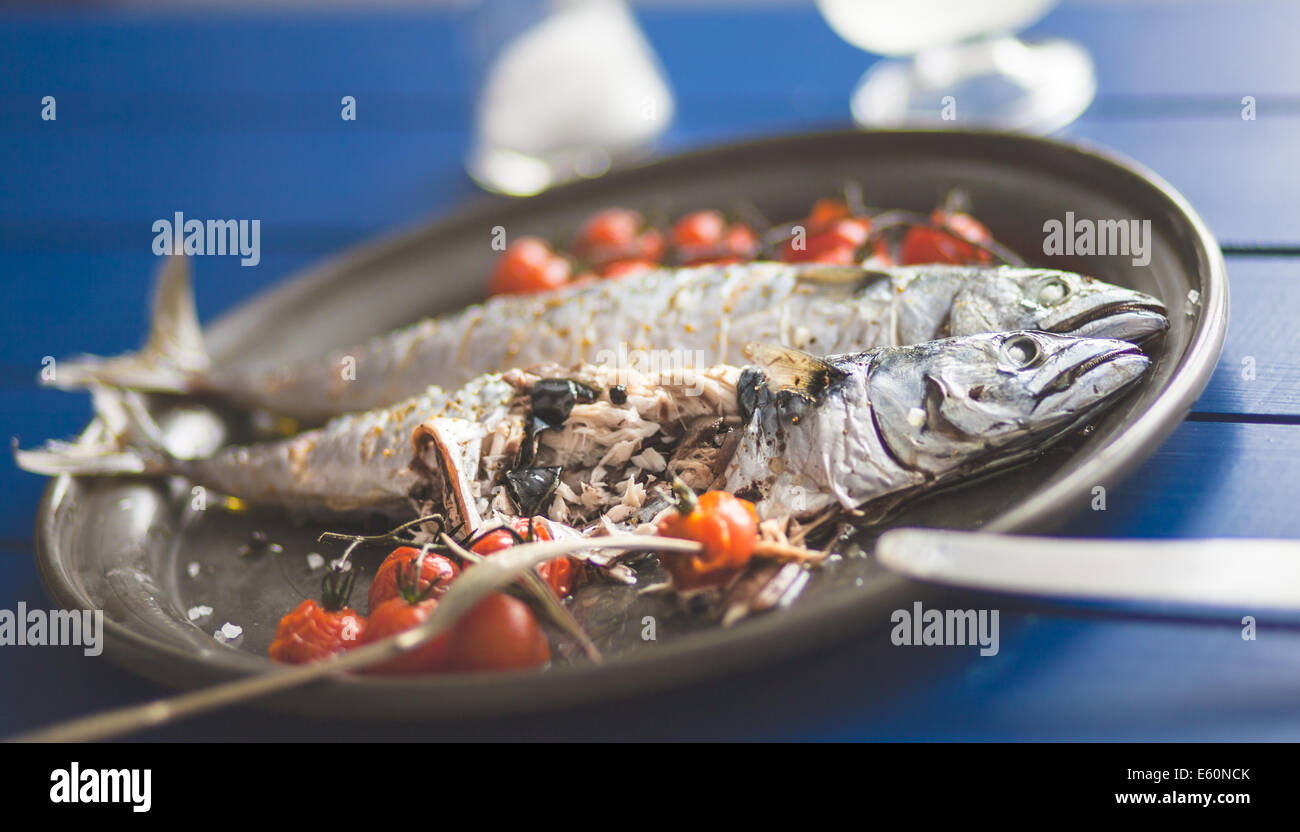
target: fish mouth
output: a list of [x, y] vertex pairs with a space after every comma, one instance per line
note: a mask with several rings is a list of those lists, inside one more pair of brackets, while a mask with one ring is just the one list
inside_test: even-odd
[[1053, 333], [1087, 337], [1113, 338], [1138, 343], [1167, 329], [1169, 325], [1166, 306], [1158, 302], [1140, 300], [1136, 301], [1123, 301], [1101, 305], [1084, 311], [1053, 325], [1048, 331]]
[[1136, 380], [1150, 363], [1150, 358], [1136, 346], [1130, 344], [1112, 349], [1087, 358], [1062, 370], [1034, 396], [1039, 403], [1052, 395], [1067, 390], [1086, 374], [1104, 366], [1120, 363], [1139, 365], [1137, 373], [1114, 391], [1107, 391], [1112, 393]]

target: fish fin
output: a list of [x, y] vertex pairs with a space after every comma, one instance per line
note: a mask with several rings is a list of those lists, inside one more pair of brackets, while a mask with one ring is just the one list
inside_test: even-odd
[[745, 345], [743, 352], [766, 376], [769, 387], [774, 390], [791, 390], [811, 400], [818, 399], [832, 380], [843, 377], [844, 373], [822, 358], [797, 349], [775, 345], [752, 342]]
[[50, 440], [41, 448], [28, 450], [19, 449], [14, 439], [14, 457], [18, 467], [29, 472], [50, 476], [66, 474], [96, 476], [165, 474], [171, 458], [162, 442], [162, 432], [147, 412], [136, 394], [95, 387], [92, 392], [96, 414], [100, 421], [103, 436], [93, 441], [87, 438], [74, 442]]
[[44, 382], [62, 389], [81, 389], [97, 385], [156, 392], [179, 393], [192, 392], [210, 365], [196, 312], [187, 258], [181, 254], [167, 257], [159, 272], [153, 296], [151, 329], [145, 345], [138, 353], [109, 358], [89, 356], [58, 363], [51, 379]]

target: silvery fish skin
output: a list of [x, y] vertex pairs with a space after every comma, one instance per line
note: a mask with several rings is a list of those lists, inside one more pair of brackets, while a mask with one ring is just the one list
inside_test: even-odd
[[[121, 408], [112, 396], [99, 409], [127, 450], [51, 444], [44, 450], [18, 452], [19, 466], [46, 474], [173, 474], [253, 502], [405, 515], [446, 513], [473, 530], [496, 514], [522, 514], [503, 479], [521, 468], [521, 447], [535, 441], [526, 470], [554, 474], [535, 512], [581, 529], [608, 522], [635, 527], [666, 493], [669, 475], [679, 475], [697, 490], [715, 484], [755, 500], [763, 517], [809, 518], [935, 487], [1035, 453], [1108, 403], [1140, 377], [1150, 362], [1134, 345], [1118, 340], [1073, 338], [1034, 331], [968, 336], [823, 359], [782, 347], [755, 347], [758, 365], [646, 374], [606, 366], [547, 367], [482, 376], [453, 395], [434, 390], [400, 405], [341, 418], [287, 440], [221, 450], [209, 459], [183, 460], [167, 456], [141, 408]], [[580, 384], [590, 394], [550, 420], [550, 426], [530, 435], [543, 383]]]
[[111, 428], [112, 442], [99, 447], [51, 441], [41, 450], [16, 451], [16, 462], [22, 469], [44, 474], [131, 475], [176, 475], [219, 493], [258, 504], [334, 512], [370, 512], [398, 516], [409, 513], [408, 491], [418, 479], [410, 468], [412, 434], [419, 425], [444, 416], [489, 421], [497, 418], [517, 395], [517, 388], [503, 381], [500, 373], [483, 376], [451, 395], [435, 387], [405, 402], [363, 413], [340, 416], [321, 427], [283, 440], [224, 447], [208, 457], [189, 459], [174, 457], [164, 446], [162, 434], [133, 393], [99, 390], [95, 398], [97, 415]]
[[52, 384], [67, 389], [95, 385], [161, 392], [215, 394], [243, 407], [259, 408], [314, 424], [339, 413], [365, 411], [418, 395], [431, 385], [452, 389], [484, 373], [543, 364], [611, 363], [643, 369], [663, 360], [695, 369], [742, 362], [742, 345], [754, 340], [824, 354], [839, 354], [981, 332], [1033, 329], [1139, 341], [1166, 328], [1165, 307], [1153, 296], [1064, 271], [1005, 267], [921, 266], [880, 270], [835, 266], [756, 263], [656, 271], [537, 295], [496, 297], [456, 313], [429, 319], [317, 359], [264, 368], [213, 367], [202, 346], [184, 258], [171, 258], [159, 280], [151, 338], [142, 353], [111, 359], [90, 358], [61, 362]]
[[744, 436], [726, 471], [725, 489], [754, 499], [761, 514], [789, 512], [800, 518], [828, 511], [855, 511], [874, 501], [889, 501], [939, 486], [1036, 454], [1107, 405], [1143, 375], [1151, 360], [1130, 342], [1025, 331], [977, 335], [811, 361], [797, 372], [813, 391], [805, 396], [772, 382], [790, 374], [789, 359], [778, 354], [768, 367], [749, 368], [738, 384], [748, 417]]

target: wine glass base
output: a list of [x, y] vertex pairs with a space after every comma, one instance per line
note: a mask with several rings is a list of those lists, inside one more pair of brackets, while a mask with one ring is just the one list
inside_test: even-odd
[[850, 103], [855, 121], [863, 127], [924, 127], [937, 128], [974, 127], [1040, 134], [1050, 133], [1065, 127], [1083, 113], [1094, 98], [1096, 85], [1093, 63], [1085, 50], [1070, 41], [1052, 40], [1030, 44], [1008, 36], [934, 49], [909, 60], [882, 60], [865, 73], [854, 92]]

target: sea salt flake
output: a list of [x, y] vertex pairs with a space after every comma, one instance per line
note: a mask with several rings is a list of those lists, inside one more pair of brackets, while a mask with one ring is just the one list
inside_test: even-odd
[[319, 569], [325, 565], [325, 559], [320, 553], [311, 552], [306, 555], [307, 566], [313, 571]]
[[197, 562], [192, 562], [188, 564], [186, 571], [190, 578], [197, 578], [201, 571], [201, 565]]
[[204, 605], [199, 605], [190, 608], [187, 613], [190, 620], [195, 621], [212, 614], [214, 608]]
[[218, 642], [225, 643], [232, 643], [241, 637], [243, 633], [243, 628], [227, 621], [220, 629], [214, 632], [213, 636]]

